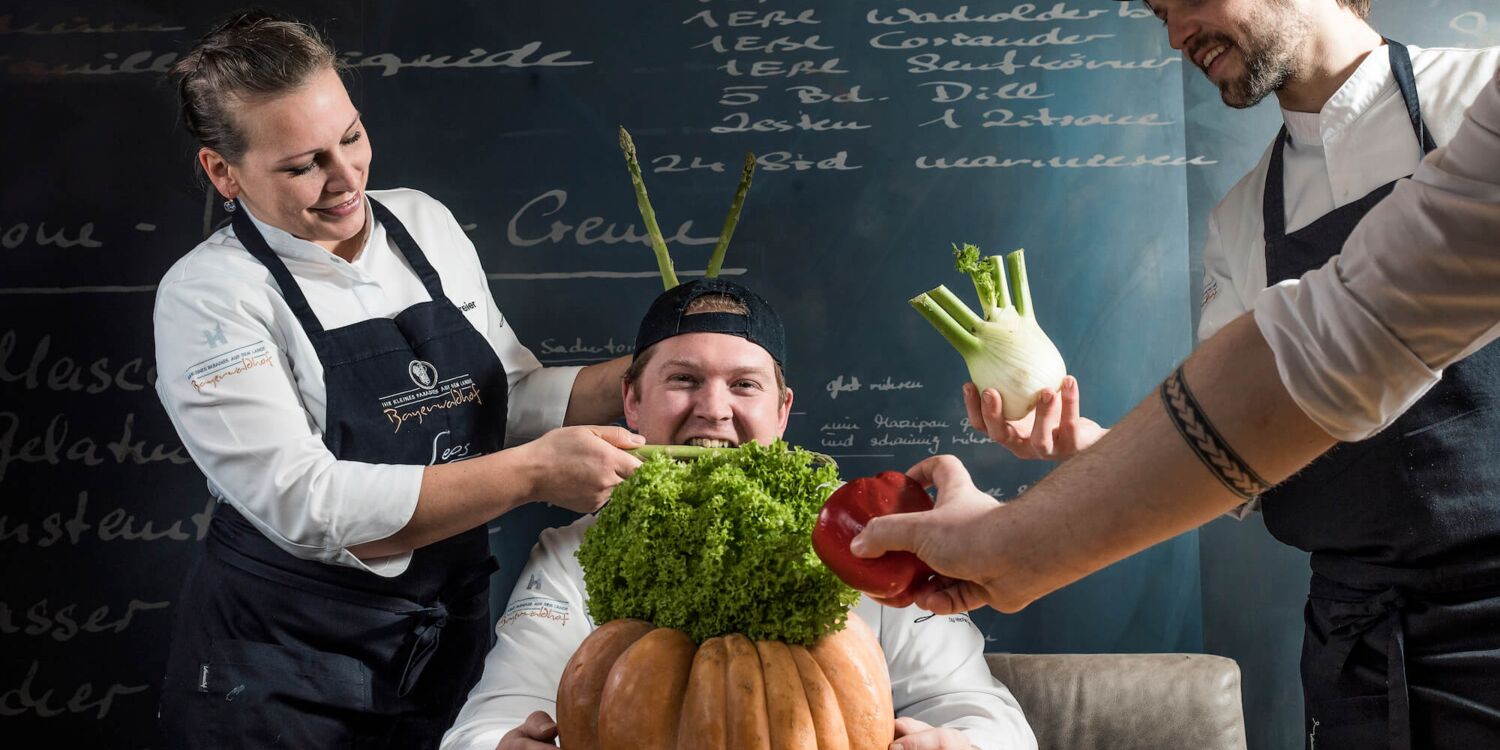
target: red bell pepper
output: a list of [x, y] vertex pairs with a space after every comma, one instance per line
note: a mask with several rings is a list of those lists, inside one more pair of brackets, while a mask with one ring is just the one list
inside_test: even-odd
[[812, 533], [813, 548], [825, 565], [847, 584], [876, 598], [901, 600], [917, 584], [925, 581], [934, 574], [933, 570], [913, 554], [906, 552], [889, 552], [875, 558], [858, 558], [850, 551], [850, 543], [873, 518], [890, 514], [929, 510], [933, 507], [930, 497], [919, 482], [899, 472], [887, 471], [875, 476], [854, 479], [833, 492], [823, 505]]

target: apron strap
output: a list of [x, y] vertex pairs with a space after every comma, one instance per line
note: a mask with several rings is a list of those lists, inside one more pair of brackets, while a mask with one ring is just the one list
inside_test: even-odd
[[1424, 155], [1429, 153], [1437, 148], [1422, 116], [1418, 92], [1409, 52], [1405, 45], [1390, 39], [1386, 39], [1390, 57], [1391, 68], [1409, 115], [1415, 133]]
[[368, 199], [376, 217], [384, 227], [388, 236], [392, 239], [409, 264], [420, 278], [432, 301], [445, 301], [446, 297], [438, 273], [428, 260], [418, 244], [397, 217], [388, 209], [370, 196]]
[[1285, 211], [1283, 149], [1289, 142], [1289, 131], [1284, 124], [1278, 133], [1270, 156], [1263, 193], [1263, 237], [1267, 243], [1278, 240], [1285, 235]]
[[1387, 668], [1387, 715], [1389, 747], [1393, 750], [1412, 750], [1409, 694], [1404, 651], [1404, 625], [1402, 611], [1410, 604], [1405, 594], [1396, 588], [1391, 588], [1357, 603], [1346, 603], [1351, 608], [1341, 612], [1340, 622], [1328, 632], [1328, 641], [1319, 658], [1320, 668], [1324, 675], [1334, 678], [1343, 673], [1352, 650], [1365, 634], [1383, 633], [1386, 644]]
[[249, 252], [268, 269], [280, 289], [283, 297], [306, 332], [310, 335], [323, 332], [323, 326], [311, 308], [305, 296], [284, 263], [270, 248], [244, 208], [240, 203], [240, 209], [231, 214], [236, 236]]
[[[1263, 235], [1266, 241], [1279, 240], [1285, 233], [1284, 164], [1283, 151], [1290, 141], [1288, 128], [1283, 124], [1273, 145], [1263, 192]], [[1417, 87], [1408, 49], [1397, 41], [1386, 39], [1392, 72], [1409, 115], [1413, 129], [1424, 156], [1437, 148], [1422, 116]]]

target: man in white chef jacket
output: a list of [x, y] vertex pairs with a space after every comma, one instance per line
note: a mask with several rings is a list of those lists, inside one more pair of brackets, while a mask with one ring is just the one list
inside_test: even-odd
[[[643, 321], [637, 356], [624, 381], [627, 422], [651, 444], [738, 445], [747, 441], [770, 442], [783, 434], [793, 400], [780, 366], [784, 336], [779, 318], [764, 300], [742, 286], [719, 280], [694, 281], [662, 294]], [[589, 515], [566, 527], [543, 531], [496, 627], [497, 643], [487, 657], [484, 672], [441, 746], [446, 750], [517, 750], [551, 747], [555, 736], [555, 699], [566, 662], [597, 625], [589, 618], [582, 569], [574, 554], [596, 517]], [[877, 634], [886, 655], [897, 718], [897, 741], [902, 750], [981, 748], [985, 750], [1020, 750], [1036, 748], [1036, 740], [1011, 692], [991, 675], [983, 656], [984, 636], [966, 615], [936, 616], [915, 607], [893, 610], [864, 597], [854, 609]]]

